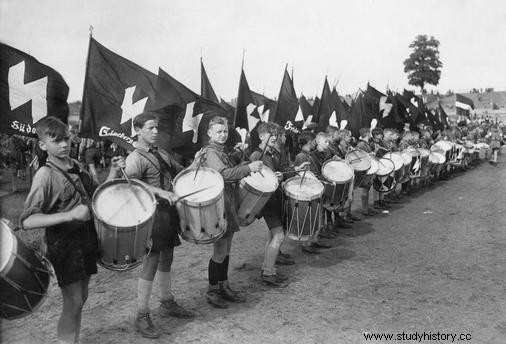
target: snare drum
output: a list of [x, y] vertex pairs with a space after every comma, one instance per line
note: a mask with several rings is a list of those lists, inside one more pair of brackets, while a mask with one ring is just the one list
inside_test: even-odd
[[0, 318], [11, 320], [21, 318], [35, 311], [43, 302], [46, 296], [50, 280], [50, 276], [48, 263], [39, 255], [34, 251], [26, 246], [12, 231], [12, 225], [5, 219], [0, 219]]
[[322, 167], [322, 174], [326, 181], [323, 181], [325, 189], [324, 194], [324, 202], [332, 208], [337, 207], [342, 207], [348, 198], [350, 192], [350, 188], [353, 181], [354, 173], [352, 167], [344, 161], [340, 160], [327, 160]]
[[353, 168], [354, 174], [354, 182], [355, 186], [359, 186], [365, 183], [363, 179], [367, 177], [367, 173], [371, 166], [371, 159], [370, 155], [366, 152], [361, 150], [352, 150], [345, 155], [345, 161]]
[[402, 183], [406, 183], [409, 179], [410, 175], [414, 161], [413, 157], [409, 152], [403, 151], [401, 154], [403, 161], [404, 166], [403, 167], [404, 172], [403, 173], [403, 178], [401, 182]]
[[395, 170], [395, 166], [393, 161], [389, 159], [385, 158], [381, 158], [379, 161], [379, 168], [373, 181], [373, 186], [375, 190], [381, 193], [387, 193], [391, 191], [395, 188], [396, 184], [395, 175], [394, 177]]
[[436, 151], [441, 150], [445, 152], [445, 160], [448, 164], [452, 159], [454, 154], [454, 144], [450, 141], [442, 140], [437, 142], [431, 147], [431, 151]]
[[309, 172], [307, 172], [303, 181], [301, 175], [297, 175], [285, 181], [282, 185], [285, 197], [283, 204], [283, 212], [282, 216], [287, 235], [291, 240], [304, 241], [311, 240], [318, 231], [322, 223], [322, 197], [324, 190], [324, 185]]
[[125, 179], [114, 179], [104, 183], [97, 188], [92, 198], [92, 207], [101, 253], [98, 263], [107, 269], [117, 271], [124, 271], [134, 268], [142, 263], [142, 259], [146, 252], [146, 248], [150, 246], [151, 234], [156, 207], [156, 199], [152, 191], [142, 184], [134, 179], [130, 179], [130, 185]]
[[421, 167], [421, 155], [418, 149], [413, 147], [409, 147], [403, 151], [403, 153], [407, 153], [411, 155], [412, 157], [412, 163], [410, 172], [409, 177], [412, 178], [416, 178], [420, 177]]
[[417, 149], [420, 153], [420, 177], [423, 178], [427, 177], [429, 172], [429, 156], [430, 152], [428, 149], [422, 148]]
[[372, 153], [370, 155], [370, 160], [371, 166], [367, 172], [364, 178], [362, 178], [361, 184], [357, 187], [367, 188], [371, 186], [375, 175], [379, 168], [378, 158]]
[[401, 153], [395, 152], [388, 152], [382, 157], [384, 158], [392, 160], [394, 164], [394, 175], [396, 182], [397, 183], [401, 183], [404, 179], [405, 178], [404, 173], [404, 161], [402, 156]]
[[428, 158], [429, 164], [429, 172], [435, 175], [436, 175], [440, 172], [442, 167], [445, 163], [446, 159], [444, 151], [431, 151]]
[[188, 169], [184, 170], [177, 175], [174, 180], [174, 191], [179, 197], [200, 190], [205, 189], [203, 191], [180, 200], [176, 205], [180, 218], [181, 236], [186, 240], [198, 244], [207, 244], [215, 242], [225, 233], [227, 225], [225, 218], [224, 193], [224, 181], [221, 175], [216, 170], [201, 166], [196, 176], [195, 175], [196, 169]]
[[279, 185], [279, 181], [272, 170], [265, 165], [260, 173], [258, 172], [253, 173], [249, 176], [244, 178], [240, 181], [238, 193], [239, 198], [238, 221], [240, 226], [246, 226], [252, 223], [268, 201]]

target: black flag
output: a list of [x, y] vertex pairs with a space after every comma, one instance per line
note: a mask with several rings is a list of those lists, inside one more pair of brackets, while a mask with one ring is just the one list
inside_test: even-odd
[[215, 93], [208, 77], [202, 61], [201, 59], [201, 96], [214, 102], [215, 103], [219, 103], [219, 101]]
[[67, 100], [69, 89], [61, 75], [53, 69], [39, 62], [32, 56], [0, 42], [0, 132], [35, 137], [35, 131], [34, 124], [43, 117], [50, 116], [56, 117], [67, 124], [69, 111]]
[[297, 118], [297, 121], [303, 120], [303, 117], [294, 88], [292, 81], [285, 67], [284, 74], [278, 98], [275, 112], [271, 119], [272, 121], [277, 123], [284, 127], [287, 122], [295, 123], [297, 115], [300, 112], [299, 118]]

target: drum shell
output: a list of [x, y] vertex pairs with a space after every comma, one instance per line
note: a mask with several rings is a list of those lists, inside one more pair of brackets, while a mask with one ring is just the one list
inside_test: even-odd
[[387, 175], [378, 176], [377, 174], [376, 178], [373, 181], [373, 186], [375, 190], [381, 193], [387, 193], [393, 190], [397, 184], [396, 180], [394, 175], [395, 171]]
[[99, 242], [100, 252], [100, 256], [98, 263], [105, 268], [114, 271], [123, 271], [132, 269], [141, 264], [147, 249], [150, 245], [153, 224], [156, 208], [156, 199], [153, 193], [146, 187], [135, 180], [130, 180], [130, 183], [140, 187], [143, 191], [147, 193], [153, 202], [143, 206], [151, 208], [151, 216], [146, 220], [136, 225], [128, 226], [118, 226], [110, 224], [102, 217], [96, 206], [98, 198], [103, 190], [118, 183], [129, 183], [123, 179], [113, 179], [99, 186], [92, 197], [92, 207], [94, 215], [94, 220]]
[[[373, 179], [367, 177], [367, 173], [371, 165], [370, 160], [371, 158], [367, 152], [360, 150], [352, 150], [346, 154], [345, 161], [352, 167], [354, 174], [354, 185], [357, 186], [366, 185], [368, 179]], [[358, 159], [359, 164], [355, 163]]]
[[[238, 222], [240, 226], [247, 226], [252, 223], [253, 223], [256, 217], [260, 213], [271, 197], [276, 190], [269, 192], [264, 192], [259, 190], [248, 184], [244, 178], [240, 181], [238, 189], [239, 207], [237, 211], [238, 218]], [[268, 169], [265, 165], [263, 169]]]
[[[323, 198], [324, 204], [329, 205], [332, 207], [342, 207], [348, 198], [350, 193], [350, 189], [352, 182], [358, 183], [356, 178], [355, 172], [351, 166], [347, 162], [342, 162], [344, 166], [350, 170], [351, 177], [345, 180], [335, 181], [337, 180], [331, 180], [324, 176], [326, 180], [322, 180], [324, 187], [324, 191]], [[333, 160], [329, 160], [323, 164], [322, 169], [322, 176], [326, 164], [330, 163]], [[367, 172], [367, 170], [359, 172], [363, 177]], [[370, 162], [369, 165], [370, 168]]]
[[322, 224], [322, 201], [321, 196], [310, 201], [298, 200], [289, 196], [285, 195], [283, 203], [283, 222], [286, 229], [288, 238], [297, 241], [307, 241], [313, 238]]
[[[183, 199], [179, 201], [176, 205], [180, 218], [181, 237], [185, 240], [197, 244], [209, 244], [215, 242], [223, 236], [227, 228], [227, 222], [225, 213], [224, 188], [220, 193], [210, 199], [200, 202]], [[184, 170], [176, 176], [173, 183], [175, 187], [182, 175], [189, 173], [193, 173], [194, 170]], [[207, 170], [220, 179], [219, 181], [223, 182], [222, 176], [214, 170], [206, 167], [201, 167], [201, 171]]]
[[[49, 267], [47, 263], [38, 256], [33, 250], [29, 248], [9, 229], [13, 239], [13, 245], [11, 254], [7, 263], [0, 273], [0, 318], [12, 320], [24, 317], [37, 310], [43, 303], [47, 295], [50, 279]], [[14, 283], [29, 292], [19, 291], [10, 283]], [[6, 225], [3, 219], [1, 225]]]

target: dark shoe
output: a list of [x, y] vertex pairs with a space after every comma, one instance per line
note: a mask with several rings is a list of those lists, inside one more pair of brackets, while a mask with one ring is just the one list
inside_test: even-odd
[[302, 246], [302, 251], [306, 253], [315, 254], [320, 254], [321, 252], [316, 248], [312, 246]]
[[311, 242], [311, 247], [316, 248], [325, 249], [332, 248], [332, 245], [327, 244], [320, 242], [313, 242], [312, 244]]
[[195, 314], [192, 312], [183, 308], [183, 307], [178, 304], [177, 304], [175, 300], [163, 300], [160, 304], [159, 312], [160, 316], [165, 317], [171, 316], [174, 317], [184, 319], [189, 319], [195, 317]]
[[279, 251], [278, 256], [281, 256], [285, 258], [291, 258], [291, 255], [287, 253], [283, 252], [280, 250]]
[[206, 294], [206, 299], [208, 303], [217, 308], [225, 309], [229, 307], [228, 303], [225, 300], [219, 289], [209, 289]]
[[237, 291], [231, 289], [231, 287], [227, 284], [221, 284], [220, 287], [220, 292], [223, 298], [224, 299], [231, 302], [240, 303], [245, 303], [246, 299], [243, 294]]
[[278, 278], [277, 275], [271, 275], [265, 276], [267, 275], [262, 275], [262, 283], [268, 286], [276, 288], [283, 288], [287, 286], [286, 281], [283, 281]]
[[318, 237], [324, 239], [333, 239], [335, 237], [329, 230], [325, 229], [323, 231], [323, 229], [318, 233]]
[[152, 321], [149, 313], [138, 313], [136, 317], [134, 325], [135, 325], [136, 330], [140, 333], [142, 337], [147, 338], [155, 339], [160, 337], [160, 333], [156, 330]]
[[289, 278], [285, 275], [279, 272], [276, 272], [275, 276], [276, 276], [278, 280], [283, 282], [288, 280]]
[[382, 208], [386, 210], [391, 209], [391, 206], [386, 203], [384, 202], [386, 201], [383, 201], [378, 204], [382, 207]]
[[354, 221], [361, 221], [361, 218], [353, 215], [354, 214], [350, 214], [349, 217]]
[[295, 261], [291, 258], [286, 258], [283, 256], [278, 254], [275, 264], [280, 265], [294, 265], [295, 263]]
[[344, 217], [343, 216], [342, 221], [346, 223], [352, 224], [355, 222], [349, 217]]

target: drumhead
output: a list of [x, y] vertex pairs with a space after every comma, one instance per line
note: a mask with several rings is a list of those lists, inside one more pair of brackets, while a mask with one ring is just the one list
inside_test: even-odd
[[10, 259], [12, 253], [14, 249], [15, 238], [7, 224], [3, 221], [0, 221], [0, 272], [3, 272]]
[[372, 157], [371, 158], [370, 160], [371, 166], [367, 172], [367, 175], [372, 175], [376, 174], [379, 168], [379, 163], [377, 159]]
[[405, 151], [404, 150], [401, 154], [402, 159], [405, 166], [410, 165], [412, 162], [413, 156], [409, 153]]
[[406, 153], [411, 155], [412, 157], [416, 157], [420, 156], [420, 153], [418, 149], [416, 148], [410, 147], [401, 152], [404, 153]]
[[377, 176], [383, 176], [388, 175], [394, 171], [395, 167], [394, 162], [391, 160], [386, 158], [382, 158], [380, 159], [379, 160], [379, 167], [377, 172], [376, 173]]
[[272, 170], [269, 167], [265, 166], [262, 169], [261, 173], [255, 172], [244, 178], [243, 181], [254, 189], [265, 193], [274, 192], [277, 188], [279, 184], [278, 178], [277, 178]]
[[370, 162], [371, 158], [367, 152], [360, 150], [353, 150], [349, 152], [348, 152], [345, 157], [345, 161], [350, 165], [351, 165], [354, 170], [359, 171], [368, 171], [371, 166]]
[[115, 179], [101, 185], [96, 191], [93, 197], [92, 205], [94, 214], [102, 221], [112, 226], [119, 227], [129, 227], [136, 226], [150, 219], [154, 212], [156, 200], [151, 192], [147, 191], [144, 186], [134, 180], [130, 180], [131, 184], [122, 179]]
[[[352, 179], [354, 175], [353, 169], [344, 161], [333, 160], [329, 160], [323, 164], [322, 169], [322, 174], [328, 181], [335, 182], [346, 182]], [[369, 167], [370, 169], [370, 162]]]
[[386, 153], [383, 157], [387, 159], [393, 160], [395, 171], [397, 171], [404, 167], [404, 162], [403, 158], [401, 154], [396, 152], [389, 152], [391, 153]]
[[283, 189], [286, 195], [291, 198], [299, 200], [308, 201], [321, 197], [324, 191], [324, 185], [317, 179], [311, 173], [307, 172], [301, 186], [301, 180], [302, 176], [298, 175], [290, 178], [283, 184]]
[[434, 164], [444, 164], [446, 160], [445, 155], [439, 152], [430, 152], [429, 157], [429, 161]]
[[442, 140], [437, 142], [432, 146], [436, 146], [444, 150], [444, 151], [448, 151], [452, 149], [453, 145], [454, 144], [450, 141]]
[[204, 167], [201, 167], [195, 177], [195, 169], [188, 169], [181, 172], [177, 175], [174, 181], [174, 191], [178, 196], [182, 196], [202, 189], [206, 190], [185, 198], [185, 202], [198, 203], [204, 203], [215, 199], [222, 194], [224, 187], [224, 182], [222, 176], [216, 171], [210, 168]]

